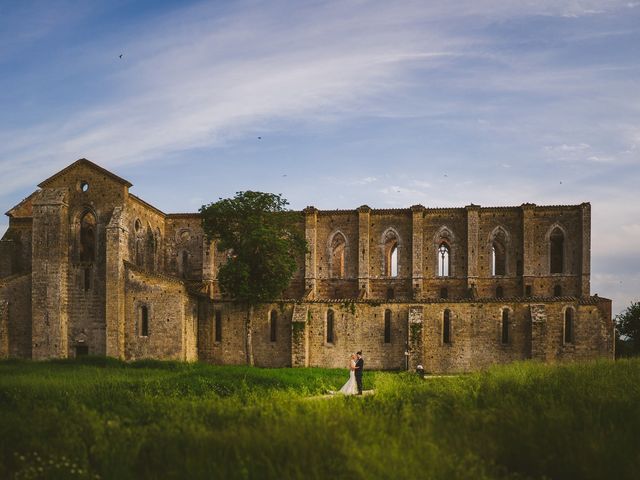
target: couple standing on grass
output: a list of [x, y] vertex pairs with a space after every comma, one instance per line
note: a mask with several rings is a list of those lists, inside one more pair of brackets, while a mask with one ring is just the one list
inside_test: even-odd
[[362, 395], [362, 379], [364, 363], [362, 356], [362, 351], [358, 351], [357, 353], [351, 354], [349, 366], [350, 372], [349, 379], [338, 392], [347, 395]]

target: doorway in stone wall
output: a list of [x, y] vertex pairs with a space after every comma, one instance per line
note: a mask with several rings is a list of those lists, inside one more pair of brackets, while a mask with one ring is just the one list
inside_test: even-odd
[[89, 347], [86, 345], [79, 345], [75, 347], [75, 354], [76, 358], [83, 356], [85, 356], [89, 354]]

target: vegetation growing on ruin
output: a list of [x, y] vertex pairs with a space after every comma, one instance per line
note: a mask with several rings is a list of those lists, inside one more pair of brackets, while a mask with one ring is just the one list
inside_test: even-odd
[[262, 369], [148, 361], [128, 364], [112, 360], [88, 358], [81, 363], [58, 361], [42, 363], [8, 361], [0, 363], [0, 478], [263, 478], [346, 479], [383, 478], [514, 478], [634, 478], [640, 466], [640, 359], [551, 366], [528, 361], [469, 375], [421, 380], [412, 373], [366, 372], [364, 389], [375, 388], [376, 395], [360, 397], [325, 397], [326, 390], [337, 390], [347, 377], [343, 369]]

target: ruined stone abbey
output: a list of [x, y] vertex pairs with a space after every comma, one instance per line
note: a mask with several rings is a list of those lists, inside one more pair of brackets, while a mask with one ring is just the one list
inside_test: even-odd
[[[363, 349], [369, 369], [401, 369], [421, 364], [430, 372], [469, 371], [521, 359], [552, 361], [613, 357], [614, 340], [610, 300], [590, 295], [590, 204], [579, 205], [494, 207], [430, 208], [418, 205], [403, 209], [318, 210], [308, 206], [301, 217], [309, 249], [283, 298], [255, 309], [250, 339], [255, 365], [268, 367], [301, 366], [345, 367], [348, 353]], [[246, 308], [222, 298], [215, 274], [226, 257], [205, 239], [198, 213], [166, 214], [129, 192], [131, 183], [83, 158], [40, 183], [39, 189], [7, 212], [11, 225], [0, 242], [0, 356], [42, 359], [102, 354], [129, 360], [147, 358], [204, 361], [219, 364], [244, 364], [247, 360]]]

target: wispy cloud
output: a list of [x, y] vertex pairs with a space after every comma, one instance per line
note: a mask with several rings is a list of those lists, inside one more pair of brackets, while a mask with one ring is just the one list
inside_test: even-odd
[[[170, 161], [174, 168], [148, 190], [166, 210], [190, 209], [224, 189], [259, 188], [285, 192], [295, 206], [313, 203], [322, 208], [347, 208], [363, 204], [399, 207], [419, 203], [429, 206], [497, 205], [593, 202], [593, 262], [601, 270], [592, 278], [595, 292], [615, 287], [606, 258], [611, 248], [630, 259], [637, 258], [639, 211], [635, 201], [640, 165], [640, 102], [637, 95], [640, 70], [633, 47], [640, 39], [640, 3], [608, 0], [543, 0], [532, 2], [489, 0], [383, 2], [366, 0], [303, 2], [249, 0], [170, 5], [170, 10], [101, 25], [102, 16], [120, 4], [94, 2], [83, 8], [76, 2], [23, 3], [17, 8], [0, 8], [0, 200], [13, 205], [38, 181], [82, 156], [120, 172]], [[185, 196], [171, 191], [177, 177], [202, 182]], [[624, 285], [638, 279], [629, 273]]]

